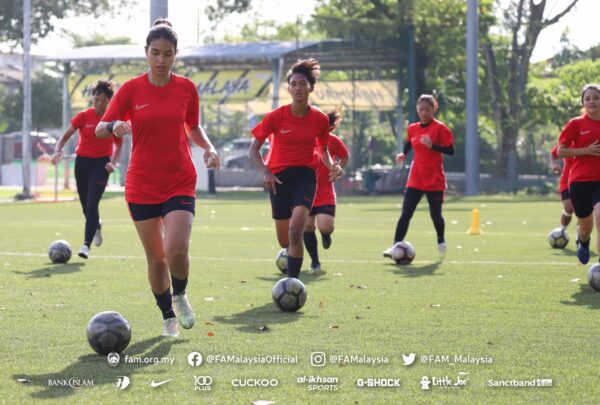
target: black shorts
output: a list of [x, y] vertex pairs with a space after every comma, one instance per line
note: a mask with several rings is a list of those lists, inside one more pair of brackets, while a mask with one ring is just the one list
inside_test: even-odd
[[272, 218], [276, 220], [282, 220], [291, 218], [293, 208], [297, 206], [305, 206], [310, 210], [315, 197], [316, 185], [316, 174], [314, 170], [307, 167], [289, 167], [275, 174], [275, 175], [283, 184], [276, 184], [276, 194], [270, 193], [270, 197], [272, 209]]
[[575, 182], [571, 183], [569, 188], [571, 199], [575, 214], [579, 218], [587, 218], [593, 211], [594, 206], [598, 203], [600, 203], [600, 181], [593, 181], [591, 182]]
[[563, 201], [571, 199], [570, 195], [569, 188], [566, 189], [560, 192], [561, 201]]
[[335, 205], [324, 205], [320, 206], [313, 206], [309, 214], [310, 216], [314, 216], [320, 214], [324, 214], [329, 215], [333, 217], [335, 217], [336, 207]]
[[164, 217], [170, 212], [178, 210], [182, 210], [190, 212], [195, 216], [195, 198], [188, 196], [175, 196], [162, 203], [156, 204], [148, 204], [128, 203], [131, 218], [135, 221], [141, 221], [159, 217]]

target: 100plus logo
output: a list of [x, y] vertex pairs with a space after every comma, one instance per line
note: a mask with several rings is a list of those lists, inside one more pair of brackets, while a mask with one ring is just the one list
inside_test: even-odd
[[197, 391], [210, 391], [212, 388], [213, 380], [211, 376], [194, 376], [194, 380], [195, 388], [193, 388]]

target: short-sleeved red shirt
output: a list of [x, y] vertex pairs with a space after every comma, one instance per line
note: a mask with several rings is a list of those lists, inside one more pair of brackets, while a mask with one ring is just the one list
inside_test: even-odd
[[115, 143], [119, 144], [123, 141], [115, 137], [107, 138], [98, 138], [95, 133], [95, 129], [101, 118], [95, 111], [93, 107], [80, 112], [71, 119], [71, 125], [80, 132], [75, 152], [79, 156], [91, 158], [111, 157], [113, 153], [113, 148]]
[[271, 146], [265, 160], [267, 166], [274, 174], [286, 168], [301, 166], [317, 169], [317, 162], [314, 156], [315, 148], [319, 145], [327, 144], [329, 135], [329, 121], [326, 114], [310, 106], [309, 111], [305, 116], [299, 117], [294, 116], [291, 111], [291, 103], [280, 107], [266, 114], [262, 121], [251, 131], [254, 137], [263, 143], [269, 137]]
[[143, 204], [158, 204], [178, 195], [195, 197], [196, 171], [193, 163], [191, 149], [185, 127], [193, 129], [199, 126], [199, 100], [196, 88], [192, 81], [184, 77], [172, 73], [170, 82], [162, 88], [149, 83], [148, 74], [144, 74], [124, 83], [112, 99], [102, 121], [123, 120], [130, 120], [132, 127], [132, 154], [126, 178], [126, 190], [125, 197], [128, 202]]
[[[586, 114], [572, 119], [571, 119], [564, 128], [559, 138], [559, 144], [574, 148], [582, 148], [586, 147], [595, 141], [600, 142], [600, 121], [594, 120]], [[600, 181], [600, 156], [595, 156], [586, 155], [584, 156], [578, 156], [574, 157], [568, 180], [569, 184], [575, 182], [585, 182]]]
[[[315, 198], [313, 203], [313, 207], [336, 204], [336, 195], [333, 181], [329, 181], [329, 177], [330, 171], [318, 155], [317, 157], [318, 161], [317, 176], [317, 186]], [[329, 134], [328, 149], [330, 155], [333, 160], [344, 159], [349, 155], [349, 151], [340, 138], [331, 133]]]
[[[569, 157], [567, 158], [563, 158], [564, 164], [562, 169], [561, 174], [559, 185], [559, 193], [561, 193], [569, 188], [569, 176], [574, 158]], [[555, 145], [551, 151], [552, 156], [554, 160], [558, 159], [557, 151], [558, 145]]]
[[452, 132], [440, 121], [434, 119], [427, 125], [422, 127], [421, 123], [414, 123], [410, 125], [407, 130], [408, 134], [408, 140], [411, 144], [414, 152], [414, 156], [409, 175], [407, 186], [424, 191], [442, 191], [447, 188], [443, 164], [443, 157], [441, 152], [435, 151], [430, 149], [421, 143], [420, 138], [425, 135], [429, 136], [433, 144], [445, 147], [447, 147], [453, 144]]

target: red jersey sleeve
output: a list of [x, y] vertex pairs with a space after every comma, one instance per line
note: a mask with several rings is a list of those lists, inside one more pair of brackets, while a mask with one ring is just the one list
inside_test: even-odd
[[251, 130], [252, 134], [258, 141], [265, 142], [269, 135], [276, 132], [276, 119], [274, 111], [278, 110], [273, 111], [266, 114], [262, 121]]
[[191, 85], [190, 91], [192, 92], [190, 102], [186, 114], [186, 118], [185, 122], [189, 129], [193, 129], [199, 126], [199, 97], [195, 86], [190, 81]]
[[101, 121], [107, 122], [117, 120], [127, 121], [129, 118], [131, 106], [131, 85], [129, 81], [123, 84], [111, 100], [107, 109]]
[[442, 125], [442, 130], [440, 142], [440, 146], [447, 147], [453, 144], [453, 137], [452, 133], [448, 127], [444, 125]]
[[563, 129], [560, 135], [558, 144], [568, 146], [574, 144], [577, 136], [578, 136], [577, 125], [577, 121], [571, 119]]
[[349, 156], [349, 150], [339, 137], [330, 134], [329, 145], [329, 150], [331, 157], [336, 156], [341, 159], [343, 159]]
[[76, 116], [71, 119], [71, 124], [75, 129], [79, 129], [82, 128], [85, 123], [85, 111], [87, 110], [84, 110], [75, 115]]
[[323, 112], [319, 118], [319, 132], [317, 136], [317, 147], [322, 147], [322, 145], [329, 145], [329, 121], [327, 117]]
[[555, 145], [551, 150], [550, 152], [552, 159], [557, 160], [558, 158], [557, 151], [558, 145]]

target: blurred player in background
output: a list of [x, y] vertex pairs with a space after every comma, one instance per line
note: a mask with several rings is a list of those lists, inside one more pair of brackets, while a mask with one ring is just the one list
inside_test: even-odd
[[87, 259], [90, 254], [91, 242], [100, 247], [103, 241], [101, 229], [102, 223], [99, 214], [99, 204], [109, 179], [109, 174], [114, 172], [116, 164], [120, 156], [122, 145], [122, 140], [113, 136], [102, 139], [96, 138], [95, 129], [104, 114], [110, 101], [114, 94], [113, 83], [107, 80], [97, 80], [92, 86], [92, 107], [77, 114], [71, 121], [70, 125], [57, 143], [51, 161], [55, 166], [63, 156], [62, 150], [64, 146], [75, 132], [80, 131], [76, 149], [75, 170], [75, 175], [79, 199], [86, 219], [84, 235], [84, 242], [78, 254], [82, 258]]
[[102, 138], [132, 134], [132, 155], [126, 178], [125, 195], [129, 210], [145, 252], [148, 264], [148, 276], [152, 291], [163, 316], [163, 336], [179, 336], [178, 321], [185, 330], [191, 328], [195, 322], [195, 316], [186, 294], [189, 272], [189, 243], [195, 211], [195, 198], [196, 172], [193, 162], [188, 137], [197, 145], [204, 149], [204, 163], [211, 168], [219, 168], [219, 157], [203, 129], [199, 125], [199, 100], [196, 87], [192, 81], [171, 72], [177, 51], [177, 35], [168, 20], [158, 19], [147, 35], [145, 52], [150, 71], [124, 83], [115, 96], [96, 130], [97, 136]]

